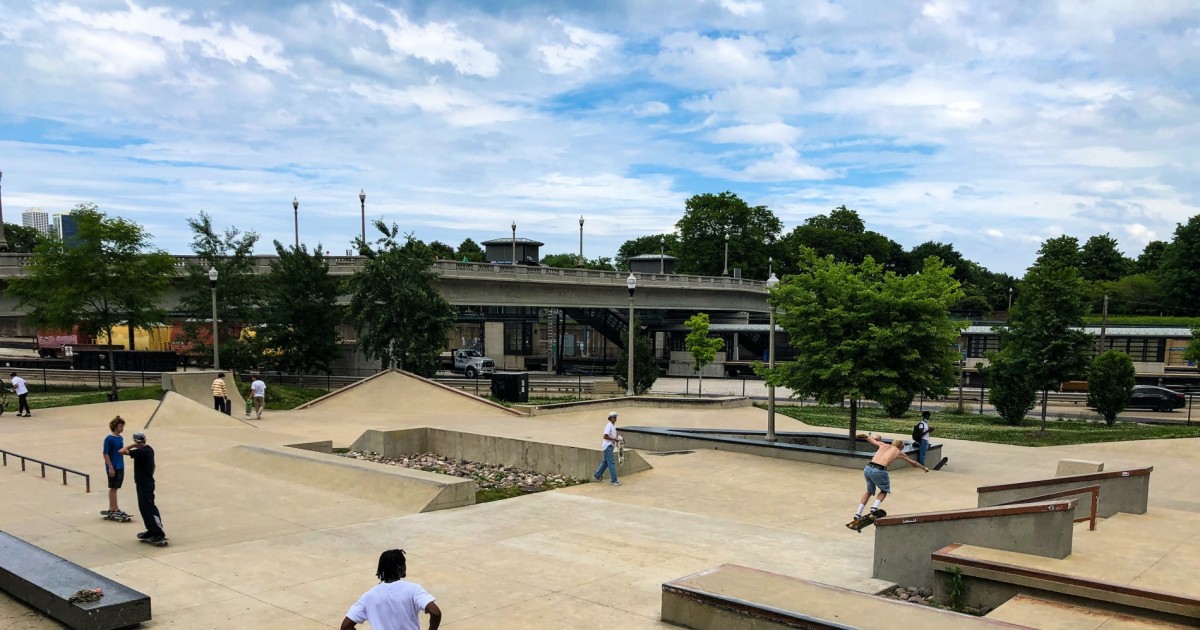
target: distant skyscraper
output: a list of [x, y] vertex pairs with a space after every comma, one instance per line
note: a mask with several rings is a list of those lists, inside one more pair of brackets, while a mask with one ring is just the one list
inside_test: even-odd
[[73, 216], [69, 213], [63, 213], [53, 215], [53, 231], [66, 245], [70, 246], [74, 244], [77, 230], [77, 225]]
[[51, 234], [51, 227], [48, 213], [42, 211], [38, 208], [30, 208], [29, 210], [22, 213], [22, 225], [26, 227], [30, 227], [35, 229], [47, 236]]

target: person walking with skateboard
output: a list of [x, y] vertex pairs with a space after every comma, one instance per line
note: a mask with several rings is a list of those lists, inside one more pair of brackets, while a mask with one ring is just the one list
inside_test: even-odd
[[930, 444], [929, 436], [935, 430], [929, 425], [930, 411], [922, 411], [920, 422], [914, 426], [912, 437], [914, 443], [918, 448], [918, 453], [917, 460], [920, 464], [925, 465], [927, 452]]
[[25, 380], [19, 376], [17, 372], [11, 372], [11, 386], [18, 398], [18, 408], [17, 417], [31, 417], [31, 411], [27, 400], [28, 392], [28, 388]]
[[[891, 491], [888, 467], [898, 458], [902, 459], [911, 466], [919, 468], [928, 473], [930, 469], [913, 460], [903, 453], [903, 441], [899, 439], [893, 440], [890, 444], [882, 441], [879, 435], [866, 435], [867, 441], [878, 448], [877, 452], [864, 469], [864, 477], [866, 481], [866, 490], [861, 498], [853, 519], [847, 524], [848, 528], [858, 530], [874, 522], [875, 519], [886, 514], [880, 507]], [[878, 488], [878, 494], [870, 509], [870, 513], [865, 518], [862, 512]]]
[[593, 476], [594, 481], [601, 481], [605, 470], [609, 471], [611, 485], [616, 486], [621, 485], [618, 480], [617, 467], [614, 457], [614, 450], [618, 443], [623, 442], [623, 438], [617, 433], [616, 424], [619, 415], [614, 410], [608, 414], [608, 421], [605, 427], [602, 439], [603, 459]]
[[154, 449], [147, 443], [145, 433], [135, 432], [132, 437], [133, 443], [120, 449], [119, 453], [129, 456], [134, 465], [134, 478], [139, 510], [147, 530], [136, 535], [141, 541], [158, 546], [165, 546], [167, 541], [159, 511], [155, 503], [155, 482], [154, 475], [156, 466]]
[[228, 393], [223, 371], [218, 373], [211, 386], [211, 391], [213, 398], [213, 406], [215, 410], [228, 414], [230, 413]]
[[[256, 419], [261, 420], [265, 401], [266, 384], [262, 379], [261, 375], [256, 375], [250, 387], [252, 400], [253, 409], [256, 414]], [[246, 416], [249, 417], [249, 411]]]
[[118, 490], [123, 486], [124, 472], [124, 457], [120, 452], [124, 445], [122, 434], [125, 427], [125, 421], [118, 415], [109, 422], [110, 434], [104, 439], [102, 452], [108, 481], [108, 509], [100, 512], [105, 519], [126, 522], [130, 521], [132, 517], [119, 508], [118, 501]]
[[373, 629], [420, 630], [419, 612], [423, 611], [430, 616], [428, 630], [437, 630], [440, 626], [442, 612], [435, 602], [435, 598], [418, 584], [403, 580], [406, 576], [405, 552], [401, 549], [391, 549], [382, 553], [379, 559], [376, 576], [382, 582], [366, 592], [348, 611], [340, 626], [340, 630], [352, 630], [360, 623], [369, 622]]

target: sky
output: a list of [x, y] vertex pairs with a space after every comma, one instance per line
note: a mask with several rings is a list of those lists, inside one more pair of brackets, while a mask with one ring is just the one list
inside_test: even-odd
[[4, 219], [14, 224], [28, 208], [60, 213], [83, 201], [144, 225], [158, 248], [189, 253], [187, 219], [208, 211], [216, 224], [260, 233], [259, 254], [293, 241], [293, 197], [299, 200], [299, 240], [342, 255], [360, 230], [359, 190], [365, 191], [367, 222], [381, 219], [424, 241], [460, 242], [517, 236], [543, 241], [542, 254], [578, 252], [582, 215], [584, 256], [612, 256], [625, 240], [672, 231], [691, 195], [732, 191], [751, 204], [769, 206], [788, 230], [842, 204], [858, 211], [868, 226], [909, 248], [929, 240], [946, 242], [991, 270], [1021, 275], [1046, 237], [1109, 234], [1133, 257], [1151, 240], [1170, 240], [1176, 225], [1200, 213], [1200, 14], [1193, 0], [1026, 0], [835, 1], [827, 0], [495, 0], [423, 2], [0, 1], [0, 166]]

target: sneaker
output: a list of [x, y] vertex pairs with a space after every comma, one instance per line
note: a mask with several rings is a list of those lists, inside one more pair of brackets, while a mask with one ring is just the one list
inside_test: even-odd
[[593, 476], [593, 480], [596, 482], [599, 482], [603, 479], [599, 476]]
[[141, 532], [136, 535], [138, 539], [143, 540], [149, 538], [151, 532], [147, 531], [142, 531], [144, 532]]
[[150, 543], [158, 543], [166, 540], [166, 535], [158, 535], [156, 536], [148, 536], [142, 539]]
[[100, 512], [102, 516], [107, 516], [113, 512], [109, 510], [103, 510]]
[[610, 485], [616, 486], [620, 486], [622, 484], [618, 481], [612, 481]]

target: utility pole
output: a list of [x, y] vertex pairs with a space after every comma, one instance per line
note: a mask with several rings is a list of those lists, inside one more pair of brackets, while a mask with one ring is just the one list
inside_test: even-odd
[[1108, 310], [1109, 296], [1105, 293], [1103, 302], [1102, 319], [1101, 328], [1099, 338], [1099, 350], [1098, 354], [1103, 354], [1105, 351], [1105, 342]]

